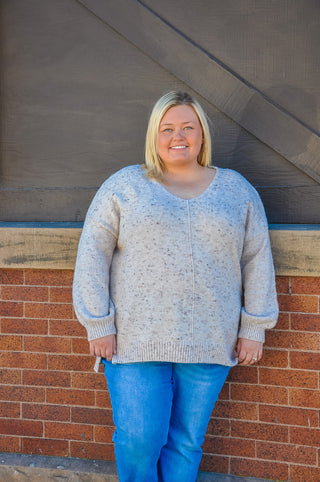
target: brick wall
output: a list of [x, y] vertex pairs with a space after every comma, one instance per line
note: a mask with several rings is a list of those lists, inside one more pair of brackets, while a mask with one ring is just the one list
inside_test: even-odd
[[[103, 373], [92, 373], [93, 358], [89, 356], [85, 331], [76, 320], [72, 307], [71, 296], [72, 270], [24, 270], [0, 270], [0, 329], [0, 451], [101, 459], [113, 459], [112, 434], [112, 414]], [[279, 277], [277, 281], [281, 314], [277, 328], [267, 333], [264, 358], [257, 367], [234, 367], [221, 393], [208, 429], [201, 468], [204, 470], [296, 482], [320, 481], [319, 453], [320, 449], [319, 410], [320, 406], [319, 374], [320, 370], [320, 278]]]

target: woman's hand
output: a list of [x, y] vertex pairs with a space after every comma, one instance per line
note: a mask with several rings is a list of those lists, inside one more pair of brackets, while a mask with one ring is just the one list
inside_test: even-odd
[[237, 347], [238, 365], [252, 365], [258, 362], [262, 358], [263, 348], [263, 343], [243, 338], [239, 338]]
[[112, 335], [105, 336], [97, 339], [92, 340], [89, 342], [90, 348], [90, 354], [96, 356], [100, 357], [105, 358], [109, 361], [112, 361], [112, 356], [116, 354], [116, 337], [113, 333]]

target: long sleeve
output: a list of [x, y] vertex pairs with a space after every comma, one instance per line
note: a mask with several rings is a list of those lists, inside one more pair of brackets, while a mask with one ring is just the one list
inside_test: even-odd
[[88, 211], [79, 244], [74, 277], [73, 290], [73, 297], [75, 312], [80, 323], [84, 325], [87, 331], [89, 341], [97, 338], [116, 333], [114, 321], [115, 309], [109, 294], [109, 278], [110, 266], [117, 240], [119, 220], [117, 205], [111, 190], [105, 182], [96, 195]]
[[270, 243], [267, 223], [261, 201], [257, 197], [257, 201], [250, 205], [243, 251], [241, 261], [244, 305], [241, 311], [241, 319], [239, 337], [264, 342], [264, 336], [265, 330], [274, 327], [276, 323], [278, 315], [278, 307], [276, 290], [275, 285], [275, 276]]

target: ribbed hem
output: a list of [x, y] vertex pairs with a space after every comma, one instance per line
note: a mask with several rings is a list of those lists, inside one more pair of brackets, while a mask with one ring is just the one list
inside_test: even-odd
[[226, 352], [226, 350], [219, 346], [205, 345], [189, 345], [177, 342], [155, 341], [151, 341], [144, 343], [138, 343], [122, 344], [118, 334], [117, 354], [113, 356], [112, 363], [130, 363], [137, 362], [160, 361], [176, 363], [214, 363], [229, 366], [237, 365], [237, 358]]

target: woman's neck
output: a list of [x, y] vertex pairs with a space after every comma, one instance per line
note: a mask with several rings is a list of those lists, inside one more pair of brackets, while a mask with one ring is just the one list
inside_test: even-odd
[[200, 195], [207, 189], [213, 180], [216, 174], [216, 169], [203, 167], [199, 165], [199, 168], [192, 170], [167, 170], [162, 180], [162, 183], [167, 190], [173, 194], [184, 199], [191, 199]]
[[206, 176], [206, 171], [207, 169], [197, 163], [192, 165], [182, 166], [169, 166], [165, 171], [162, 180], [164, 183], [168, 183], [172, 182], [175, 183], [194, 182]]

